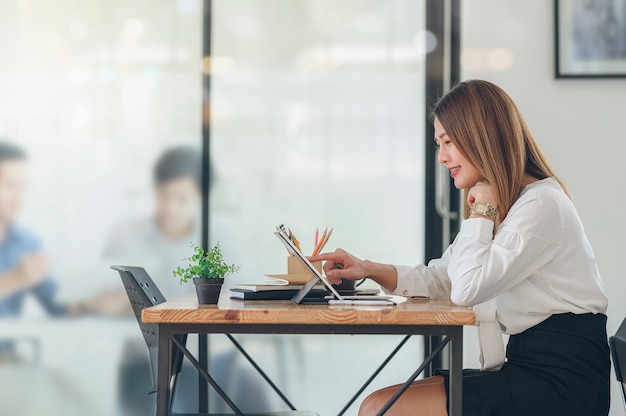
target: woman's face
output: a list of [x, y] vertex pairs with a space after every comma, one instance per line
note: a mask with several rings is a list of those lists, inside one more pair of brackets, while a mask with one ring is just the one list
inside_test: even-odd
[[484, 180], [474, 165], [467, 160], [458, 150], [448, 136], [439, 120], [436, 117], [434, 121], [435, 137], [435, 141], [438, 147], [438, 162], [445, 165], [454, 181], [455, 187], [459, 189], [468, 189], [474, 186], [479, 181]]

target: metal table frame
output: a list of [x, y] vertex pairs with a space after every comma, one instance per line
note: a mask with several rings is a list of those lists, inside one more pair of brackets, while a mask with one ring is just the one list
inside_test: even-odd
[[411, 376], [378, 414], [383, 415], [446, 345], [450, 345], [449, 407], [448, 412], [449, 416], [462, 416], [462, 359], [463, 325], [425, 325], [353, 324], [260, 324], [168, 323], [158, 323], [158, 369], [157, 398], [157, 416], [169, 416], [171, 394], [169, 381], [171, 377], [171, 352], [173, 345], [179, 348], [194, 366], [202, 377], [215, 389], [237, 415], [243, 414], [221, 389], [208, 373], [184, 346], [172, 336], [179, 334], [227, 334], [231, 340], [290, 408], [296, 410], [287, 399], [236, 341], [230, 334], [338, 334], [361, 335], [405, 335], [406, 337], [358, 391], [340, 412], [339, 416], [345, 412], [408, 339], [408, 337], [415, 335], [441, 335], [444, 339], [421, 364]]

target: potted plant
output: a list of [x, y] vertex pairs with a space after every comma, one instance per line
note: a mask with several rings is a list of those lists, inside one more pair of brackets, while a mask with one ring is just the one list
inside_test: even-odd
[[178, 267], [173, 271], [173, 275], [180, 278], [181, 285], [192, 279], [195, 286], [199, 304], [217, 304], [222, 286], [226, 275], [236, 273], [241, 266], [229, 265], [224, 261], [220, 244], [218, 243], [207, 251], [195, 244], [191, 244], [194, 252], [191, 257], [185, 258], [189, 263], [186, 268]]

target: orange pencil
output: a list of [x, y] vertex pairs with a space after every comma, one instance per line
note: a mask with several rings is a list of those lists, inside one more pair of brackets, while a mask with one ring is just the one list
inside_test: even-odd
[[326, 228], [323, 233], [322, 236], [314, 250], [312, 256], [316, 256], [321, 251], [322, 245], [326, 237], [328, 228]]
[[326, 236], [326, 238], [322, 240], [322, 242], [321, 246], [319, 250], [321, 252], [325, 246], [327, 242], [328, 242], [333, 231], [333, 229], [332, 227]]

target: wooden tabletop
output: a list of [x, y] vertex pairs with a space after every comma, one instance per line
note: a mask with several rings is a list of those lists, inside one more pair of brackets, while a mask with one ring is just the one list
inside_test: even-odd
[[232, 300], [228, 298], [229, 293], [223, 293], [217, 306], [199, 305], [195, 294], [170, 301], [145, 309], [142, 315], [142, 320], [147, 323], [214, 324], [312, 324], [362, 325], [474, 325], [475, 315], [471, 309], [455, 305], [446, 300], [410, 300], [392, 307], [364, 306], [298, 305], [290, 301], [248, 301]]

